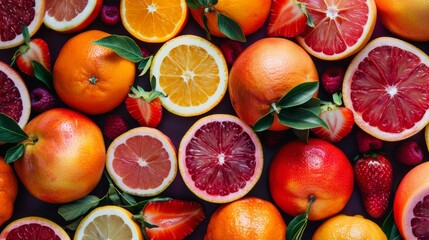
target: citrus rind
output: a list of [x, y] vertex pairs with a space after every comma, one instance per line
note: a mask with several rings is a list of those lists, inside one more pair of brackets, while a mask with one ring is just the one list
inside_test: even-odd
[[70, 238], [63, 228], [62, 228], [57, 224], [50, 220], [45, 218], [34, 216], [27, 216], [29, 217], [25, 217], [17, 219], [7, 225], [0, 234], [0, 239], [8, 239], [6, 238], [10, 231], [21, 227], [25, 225], [35, 224], [40, 225], [45, 227], [43, 228], [48, 228], [53, 231], [54, 231], [57, 236], [62, 240], [70, 240]]

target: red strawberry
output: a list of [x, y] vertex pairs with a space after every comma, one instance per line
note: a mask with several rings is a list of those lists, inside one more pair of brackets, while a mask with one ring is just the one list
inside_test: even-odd
[[293, 0], [275, 0], [272, 2], [271, 13], [267, 30], [267, 35], [271, 37], [279, 36], [286, 37], [293, 37], [298, 35], [304, 31], [308, 26], [314, 27], [311, 17], [307, 12], [304, 4], [298, 3]]
[[129, 94], [125, 101], [126, 108], [130, 115], [142, 126], [153, 127], [153, 128], [157, 127], [160, 122], [162, 118], [162, 106], [159, 97], [163, 93], [156, 91], [152, 91], [148, 92], [139, 86], [136, 87], [138, 88], [132, 87], [131, 88], [132, 93]]
[[387, 210], [392, 187], [393, 177], [393, 170], [390, 162], [385, 155], [375, 153], [370, 155], [365, 155], [357, 160], [354, 165], [354, 170], [357, 184], [361, 194], [365, 209], [370, 216], [374, 218], [380, 218]]
[[15, 53], [14, 57], [13, 57], [11, 65], [15, 62], [20, 70], [27, 75], [34, 76], [34, 72], [32, 64], [32, 61], [35, 61], [43, 65], [47, 70], [51, 71], [51, 60], [48, 45], [43, 39], [37, 38], [31, 40], [27, 39], [25, 44], [19, 47], [19, 48]]
[[205, 214], [202, 205], [194, 201], [187, 201], [174, 199], [167, 201], [154, 201], [147, 204], [144, 208], [141, 214], [142, 215], [140, 220], [143, 220], [143, 231], [146, 232], [148, 239], [155, 240], [178, 239], [183, 239], [188, 235], [193, 232], [196, 227], [204, 220]]

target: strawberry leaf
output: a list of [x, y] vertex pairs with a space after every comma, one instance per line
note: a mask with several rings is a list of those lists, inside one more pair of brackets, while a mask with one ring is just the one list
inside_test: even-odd
[[312, 17], [308, 12], [306, 8], [306, 5], [301, 3], [298, 3], [298, 5], [300, 8], [302, 12], [307, 18], [307, 25], [311, 27], [315, 27]]
[[67, 221], [73, 220], [85, 214], [90, 210], [96, 207], [97, 207], [101, 200], [99, 197], [92, 195], [88, 195], [84, 197], [69, 204], [64, 205], [59, 207], [58, 211], [57, 211], [60, 216], [61, 216]]
[[7, 163], [11, 163], [19, 159], [24, 153], [25, 148], [25, 144], [17, 144], [17, 145], [7, 150], [5, 157], [5, 162]]
[[310, 129], [316, 127], [322, 126], [326, 128], [328, 128], [328, 126], [318, 115], [311, 111], [307, 109], [301, 108], [294, 108], [290, 109], [282, 109], [278, 116], [281, 123], [292, 128], [300, 130]]
[[141, 61], [144, 59], [141, 54], [141, 51], [139, 47], [134, 40], [127, 36], [117, 35], [113, 34], [95, 41], [93, 41], [93, 43], [101, 46], [106, 47], [112, 50], [120, 56], [128, 60], [136, 63]]
[[203, 7], [202, 6], [198, 0], [186, 0], [186, 3], [188, 7], [195, 10], [201, 8], [199, 7]]
[[153, 57], [152, 54], [151, 56], [144, 58], [140, 62], [138, 66], [138, 69], [142, 70], [140, 74], [139, 75], [139, 76], [143, 76], [149, 69], [151, 65]]
[[318, 89], [319, 85], [317, 81], [315, 82], [305, 82], [298, 85], [293, 88], [284, 95], [277, 103], [278, 107], [283, 108], [288, 108], [293, 107], [304, 104], [305, 103], [311, 99]]
[[51, 72], [43, 66], [43, 64], [33, 60], [31, 63], [33, 67], [35, 77], [44, 83], [52, 92], [54, 91], [53, 82], [53, 77]]
[[16, 121], [11, 118], [8, 116], [2, 113], [0, 113], [0, 142], [11, 143], [16, 143], [20, 142], [29, 138], [29, 137], [21, 128]]
[[260, 132], [266, 130], [273, 124], [274, 120], [274, 112], [272, 111], [270, 112], [261, 118], [254, 124], [253, 129], [256, 132]]
[[216, 12], [216, 14], [218, 22], [218, 27], [220, 31], [221, 32], [230, 39], [242, 42], [243, 42], [247, 41], [242, 30], [240, 26], [231, 18], [225, 15], [218, 12]]

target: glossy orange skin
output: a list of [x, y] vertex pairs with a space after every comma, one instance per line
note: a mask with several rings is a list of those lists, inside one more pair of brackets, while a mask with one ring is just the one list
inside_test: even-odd
[[25, 146], [24, 155], [13, 164], [18, 177], [29, 192], [35, 197], [47, 202], [54, 203], [67, 203], [78, 199], [86, 195], [92, 191], [100, 180], [104, 169], [106, 151], [103, 137], [100, 128], [90, 119], [86, 116], [76, 111], [62, 108], [56, 108], [45, 112], [37, 116], [28, 123], [24, 129], [31, 139], [37, 139], [34, 144], [30, 143]]
[[309, 202], [309, 198], [312, 194], [316, 198], [311, 207], [309, 218], [311, 220], [321, 220], [339, 213], [345, 206], [350, 198], [353, 191], [354, 181], [354, 175], [351, 163], [345, 154], [336, 146], [326, 141], [316, 138], [310, 138], [307, 143], [296, 140], [287, 143], [279, 149], [272, 162], [269, 169], [269, 187], [271, 195], [276, 204], [289, 215], [294, 216], [304, 213], [307, 209]]
[[9, 220], [13, 213], [14, 209], [14, 203], [16, 199], [18, 192], [18, 182], [14, 172], [12, 166], [8, 164], [4, 161], [4, 158], [0, 156], [0, 226], [8, 220]]
[[[303, 82], [318, 81], [318, 73], [313, 61], [303, 48], [290, 40], [279, 38], [264, 38], [252, 44], [241, 53], [234, 63], [230, 71], [228, 89], [231, 102], [236, 113], [243, 121], [252, 126], [262, 117], [270, 111], [271, 104], [276, 102], [295, 86]], [[269, 130], [279, 131], [288, 129], [288, 127], [280, 123], [275, 114], [275, 120]]]

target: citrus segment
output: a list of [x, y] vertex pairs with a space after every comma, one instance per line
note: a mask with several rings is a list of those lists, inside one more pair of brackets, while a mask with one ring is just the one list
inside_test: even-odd
[[18, 219], [12, 222], [6, 226], [0, 234], [0, 239], [20, 239], [43, 240], [47, 239], [56, 240], [70, 240], [70, 238], [67, 234], [59, 225], [55, 223], [50, 220], [39, 217], [31, 216]]
[[188, 9], [185, 0], [171, 0], [167, 1], [151, 0], [142, 0], [138, 1], [130, 0], [121, 0], [120, 7], [120, 13], [123, 25], [130, 34], [144, 42], [158, 43], [167, 41], [175, 36], [182, 30], [186, 23], [188, 16]]
[[45, 9], [45, 0], [25, 0], [21, 1], [2, 1], [0, 5], [0, 17], [1, 21], [0, 28], [0, 49], [5, 49], [14, 47], [20, 45], [24, 42], [24, 38], [22, 32], [22, 25], [27, 26], [30, 37], [34, 35], [38, 30], [43, 22], [44, 15]]
[[98, 207], [91, 211], [79, 224], [75, 233], [74, 240], [81, 240], [104, 239], [115, 240], [139, 240], [143, 239], [141, 229], [137, 223], [132, 220], [132, 214], [128, 211], [118, 206], [112, 206], [108, 205], [106, 206]]
[[252, 129], [238, 118], [234, 116], [225, 114], [216, 114], [204, 117], [199, 120], [187, 131], [180, 144], [178, 158], [180, 174], [188, 188], [196, 195], [202, 199], [209, 202], [222, 203], [232, 201], [244, 196], [252, 189], [259, 179], [262, 173], [263, 161], [262, 148], [259, 139]]
[[309, 14], [313, 19], [315, 27], [306, 29], [303, 33], [297, 36], [297, 40], [311, 55], [324, 60], [339, 60], [351, 56], [365, 46], [372, 34], [375, 26], [377, 9], [374, 0], [354, 0], [344, 1], [340, 0], [326, 1], [319, 0], [315, 1], [309, 0], [302, 0], [301, 3], [304, 4]]
[[222, 99], [226, 92], [228, 76], [228, 68], [225, 60], [220, 50], [214, 44], [203, 38], [191, 35], [183, 35], [170, 40], [164, 44], [154, 56], [151, 68], [151, 76], [155, 77], [156, 85], [156, 90], [164, 93], [168, 96], [160, 98], [163, 106], [169, 111], [180, 116], [196, 116], [207, 112], [216, 106]]
[[102, 5], [103, 1], [101, 0], [84, 0], [80, 1], [70, 0], [46, 0], [46, 11], [44, 17], [44, 24], [48, 27], [56, 31], [69, 33], [72, 32], [76, 32], [83, 29], [93, 22], [98, 15]]
[[106, 167], [109, 174], [118, 187], [129, 194], [140, 196], [153, 196], [160, 193], [169, 186], [174, 179], [177, 173], [177, 164], [176, 151], [169, 138], [157, 129], [146, 127], [139, 127], [130, 130], [119, 136], [112, 142], [108, 148], [107, 153]]
[[353, 59], [348, 68], [344, 77], [343, 88], [343, 98], [345, 106], [353, 111], [356, 124], [370, 135], [386, 141], [398, 141], [414, 135], [427, 125], [429, 118], [429, 91], [429, 58], [425, 53], [409, 43], [398, 39], [387, 37], [381, 37], [372, 41], [359, 53]]

